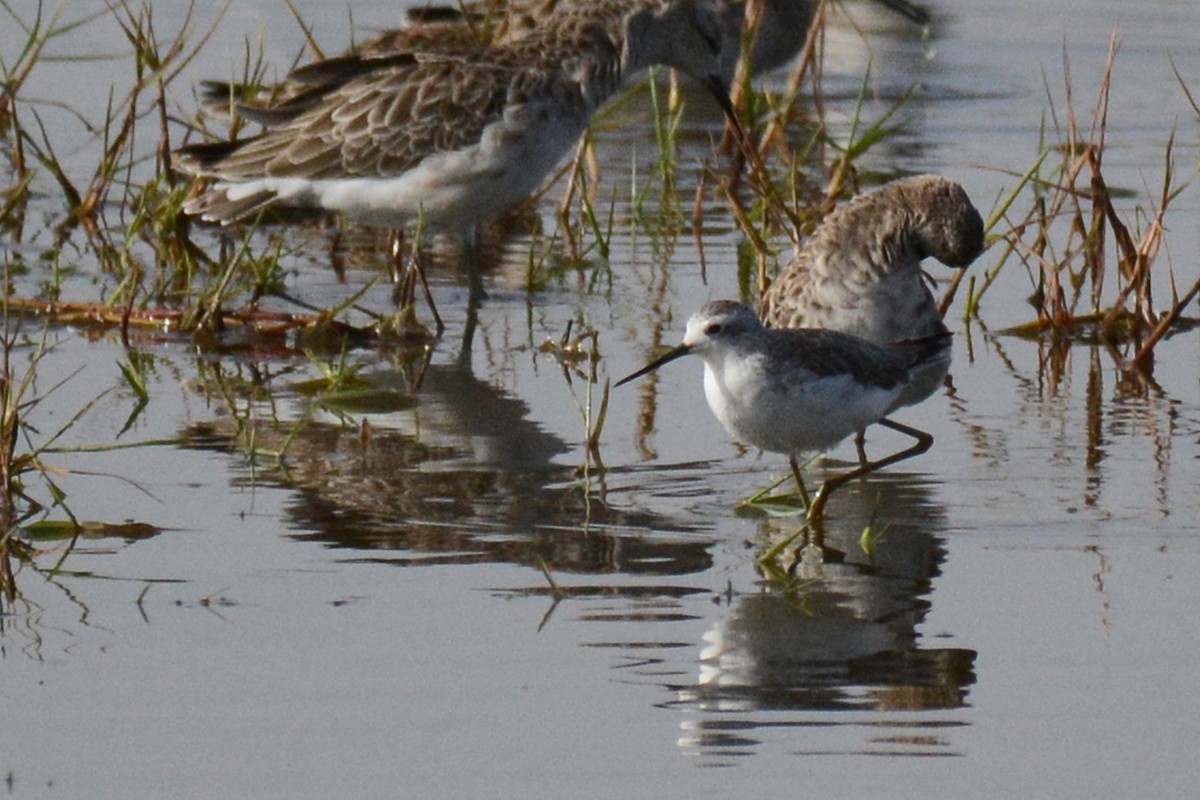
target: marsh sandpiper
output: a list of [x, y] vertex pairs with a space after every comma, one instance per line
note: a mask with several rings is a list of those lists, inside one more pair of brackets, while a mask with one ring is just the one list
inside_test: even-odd
[[[930, 256], [949, 266], [963, 269], [975, 260], [984, 248], [984, 225], [979, 213], [959, 184], [934, 174], [900, 179], [858, 197], [826, 216], [761, 298], [759, 310], [764, 324], [778, 328], [823, 328], [852, 334], [879, 345], [949, 333], [920, 264]], [[895, 398], [893, 408], [919, 403], [941, 387], [950, 365], [951, 339], [944, 335], [942, 353], [913, 372], [904, 390]]]
[[[408, 46], [414, 32], [424, 28], [457, 26], [461, 29], [493, 37], [493, 41], [514, 40], [535, 30], [555, 14], [596, 0], [459, 0], [445, 5], [430, 4], [409, 10], [407, 27], [383, 32], [362, 44], [364, 48], [381, 51]], [[751, 36], [750, 72], [755, 75], [781, 67], [798, 54], [804, 44], [808, 30], [814, 19], [820, 0], [722, 0], [733, 13], [725, 17], [731, 25], [740, 26], [745, 16], [755, 21]], [[882, 5], [918, 24], [927, 25], [932, 17], [926, 7], [904, 0], [876, 0]]]
[[267, 127], [264, 133], [238, 141], [195, 144], [177, 150], [176, 166], [208, 183], [202, 192], [184, 204], [186, 213], [222, 223], [251, 219], [270, 206], [300, 206], [333, 211], [370, 226], [399, 229], [417, 222], [471, 241], [476, 226], [507, 211], [532, 195], [576, 144], [595, 111], [637, 74], [656, 64], [673, 66], [706, 84], [729, 112], [728, 88], [738, 56], [738, 32], [724, 17], [731, 13], [727, 0], [597, 0], [551, 16], [544, 26], [512, 42], [481, 45], [467, 56], [454, 47], [443, 53], [415, 51], [347, 55], [298, 69], [288, 80], [313, 87], [270, 106], [235, 105], [236, 110]]
[[[265, 132], [243, 140], [189, 145], [176, 151], [175, 166], [203, 182], [199, 192], [184, 204], [184, 212], [212, 222], [229, 223], [253, 219], [270, 207], [303, 207], [339, 213], [352, 221], [392, 231], [391, 253], [402, 306], [412, 306], [418, 281], [426, 283], [420, 249], [400, 271], [401, 235], [412, 228], [450, 235], [463, 245], [470, 291], [460, 359], [468, 356], [474, 335], [476, 310], [485, 293], [475, 243], [479, 228], [533, 196], [580, 140], [595, 112], [637, 75], [656, 65], [672, 66], [705, 84], [732, 120], [733, 110], [728, 91], [738, 61], [741, 7], [724, 0], [595, 0], [554, 13], [537, 29], [512, 41], [474, 45], [453, 40], [433, 49], [354, 53], [300, 68], [285, 83], [295, 89], [281, 103], [233, 103], [234, 110], [265, 126]], [[425, 293], [440, 335], [443, 325], [426, 284]]]
[[[705, 361], [704, 391], [710, 409], [730, 434], [744, 443], [768, 451], [786, 454], [800, 493], [806, 501], [809, 521], [819, 525], [828, 495], [848, 481], [926, 451], [933, 442], [930, 434], [887, 420], [886, 415], [905, 390], [913, 373], [938, 356], [942, 348], [941, 336], [883, 347], [849, 334], [816, 328], [766, 328], [748, 305], [726, 300], [708, 302], [688, 320], [683, 343], [617, 383], [618, 387], [685, 355], [697, 354]], [[826, 450], [850, 435], [876, 422], [915, 438], [913, 447], [827, 479], [809, 502], [796, 457], [801, 453]]]
[[[452, 4], [431, 3], [407, 9], [405, 26], [380, 31], [338, 56], [299, 69], [274, 86], [245, 86], [217, 81], [204, 81], [202, 94], [208, 109], [224, 113], [236, 106], [250, 119], [271, 121], [273, 107], [295, 109], [293, 101], [303, 94], [305, 103], [320, 99], [325, 93], [337, 87], [349, 65], [353, 74], [399, 55], [416, 54], [469, 57], [486, 46], [510, 45], [543, 29], [554, 26], [560, 18], [596, 13], [597, 8], [612, 18], [647, 3], [643, 0], [461, 0]], [[753, 76], [780, 67], [797, 54], [814, 19], [819, 0], [708, 0], [709, 12], [722, 22], [728, 45], [744, 20], [751, 19], [749, 64]], [[929, 23], [930, 15], [924, 7], [902, 0], [876, 0], [881, 4], [920, 24]]]

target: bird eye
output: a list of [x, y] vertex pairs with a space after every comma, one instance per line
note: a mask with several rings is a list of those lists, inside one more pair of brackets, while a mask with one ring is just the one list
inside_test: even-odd
[[718, 322], [714, 322], [705, 327], [705, 334], [711, 337], [720, 334], [723, 329], [723, 325]]

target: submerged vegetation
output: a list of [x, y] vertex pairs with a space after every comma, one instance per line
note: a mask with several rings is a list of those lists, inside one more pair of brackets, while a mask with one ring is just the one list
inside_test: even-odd
[[[170, 167], [172, 150], [190, 140], [237, 137], [244, 122], [196, 115], [197, 93], [183, 78], [222, 18], [203, 28], [188, 14], [178, 31], [160, 31], [151, 4], [125, 0], [73, 19], [39, 1], [31, 16], [3, 3], [5, 23], [25, 33], [21, 48], [0, 54], [0, 148], [7, 163], [0, 201], [0, 249], [5, 275], [0, 477], [4, 485], [0, 577], [9, 604], [15, 595], [11, 558], [27, 560], [34, 549], [18, 527], [53, 511], [80, 530], [42, 458], [57, 436], [30, 437], [25, 417], [49, 393], [31, 388], [46, 345], [20, 340], [36, 321], [116, 332], [131, 356], [120, 369], [139, 402], [125, 430], [147, 402], [137, 349], [146, 342], [184, 342], [216, 357], [249, 355], [256, 360], [298, 359], [322, 373], [316, 383], [289, 387], [309, 401], [296, 420], [266, 420], [279, 436], [267, 437], [249, 409], [274, 389], [269, 381], [248, 381], [234, 401], [235, 436], [252, 464], [287, 470], [286, 452], [316, 413], [331, 413], [367, 446], [372, 438], [365, 410], [379, 400], [378, 389], [362, 382], [351, 348], [391, 340], [420, 391], [426, 329], [416, 321], [416, 284], [396, 292], [405, 307], [393, 314], [367, 308], [362, 298], [395, 267], [396, 242], [350, 228], [331, 233], [326, 218], [287, 228], [269, 221], [217, 230], [184, 217], [181, 208], [192, 188]], [[481, 239], [488, 250], [522, 249], [510, 258], [524, 265], [524, 288], [531, 293], [573, 281], [588, 293], [610, 293], [618, 208], [628, 196], [632, 230], [648, 239], [655, 261], [666, 264], [689, 225], [704, 259], [702, 230], [714, 217], [740, 232], [739, 285], [746, 299], [766, 289], [778, 262], [839, 202], [884, 178], [869, 168], [876, 147], [896, 136], [907, 93], [876, 118], [867, 118], [869, 73], [845, 126], [832, 125], [822, 83], [825, 2], [781, 90], [759, 89], [743, 69], [735, 92], [740, 120], [693, 178], [678, 157], [684, 94], [676, 83], [651, 78], [633, 94], [653, 107], [651, 170], [626, 174], [598, 163], [593, 136], [587, 137], [553, 184], [562, 197], [553, 215], [541, 216], [537, 197]], [[1200, 291], [1200, 280], [1180, 287], [1164, 258], [1169, 208], [1196, 176], [1177, 174], [1173, 135], [1165, 147], [1161, 184], [1130, 208], [1134, 193], [1110, 185], [1104, 174], [1109, 94], [1119, 58], [1115, 40], [1088, 130], [1080, 126], [1068, 68], [1065, 105], [1052, 102], [1033, 166], [1010, 170], [1015, 184], [990, 215], [988, 268], [969, 275], [958, 312], [971, 323], [985, 324], [989, 288], [1004, 275], [1025, 268], [1035, 319], [1006, 333], [1102, 343], [1124, 368], [1150, 379], [1155, 344], [1194, 322], [1185, 312]], [[610, 397], [598, 370], [601, 337], [581, 320], [584, 333], [572, 336], [571, 320], [560, 340], [532, 347], [559, 363], [582, 419], [580, 482], [586, 507], [605, 498], [601, 437]], [[27, 94], [27, 86], [54, 42], [88, 25], [117, 25], [128, 48], [119, 56], [80, 56], [69, 64], [78, 70], [101, 67], [113, 76], [100, 119]], [[333, 305], [312, 307], [292, 284], [296, 264], [316, 251], [337, 270], [365, 264], [378, 274]], [[238, 79], [252, 86], [268, 83], [263, 56], [248, 46]], [[36, 474], [51, 502], [33, 499], [27, 487]], [[307, 23], [297, 17], [311, 53], [321, 58]], [[957, 298], [958, 277], [945, 293], [944, 310]], [[619, 105], [595, 123], [598, 131], [622, 111]], [[14, 352], [34, 352], [17, 370]], [[439, 267], [454, 266], [454, 257], [440, 253]], [[212, 385], [229, 389], [228, 374]], [[82, 403], [72, 423], [90, 409]]]

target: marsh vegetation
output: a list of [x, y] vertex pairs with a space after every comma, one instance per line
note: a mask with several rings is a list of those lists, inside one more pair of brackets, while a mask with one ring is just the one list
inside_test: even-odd
[[[273, 84], [292, 66], [326, 56], [359, 36], [359, 20], [286, 4], [262, 37], [229, 32], [239, 8], [123, 1], [101, 8], [39, 2], [0, 5], [7, 32], [0, 39], [0, 249], [5, 279], [0, 386], [0, 648], [6, 661], [54, 662], [109, 646], [106, 629], [127, 630], [126, 614], [192, 631], [185, 609], [304, 637], [297, 615], [310, 615], [330, 640], [346, 632], [329, 609], [427, 600], [431, 630], [474, 614], [500, 632], [496, 607], [535, 609], [519, 671], [535, 674], [557, 634], [615, 659], [626, 678], [662, 689], [654, 703], [704, 719], [677, 743], [722, 766], [755, 747], [725, 729], [726, 716], [770, 711], [799, 717], [792, 732], [842, 711], [932, 713], [928, 740], [897, 723], [893, 739], [830, 744], [832, 750], [923, 754], [965, 751], [952, 729], [967, 717], [977, 644], [931, 640], [928, 596], [935, 581], [962, 595], [975, 590], [941, 574], [949, 533], [965, 530], [994, 557], [1037, 570], [1068, 557], [1083, 592], [1104, 594], [1109, 565], [1103, 526], [1124, 520], [1122, 544], [1137, 525], [1164, 520], [1161, 548], [1197, 554], [1186, 536], [1197, 436], [1195, 212], [1197, 63], [1145, 64], [1118, 35], [1078, 59], [1069, 40], [1035, 80], [1041, 122], [996, 146], [975, 116], [1008, 86], [956, 90], [932, 51], [953, 51], [951, 20], [923, 32], [904, 21], [822, 2], [817, 25], [786, 67], [739, 83], [735, 96], [742, 134], [727, 128], [711, 98], [683, 79], [660, 70], [603, 111], [572, 158], [537, 197], [480, 233], [477, 248], [488, 298], [472, 303], [462, 248], [419, 231], [399, 246], [429, 253], [423, 286], [399, 267], [394, 238], [323, 215], [276, 215], [235, 227], [203, 224], [181, 213], [193, 185], [173, 169], [171, 153], [186, 143], [245, 135], [244, 122], [202, 112], [203, 79]], [[685, 317], [711, 295], [754, 301], [822, 218], [853, 195], [904, 174], [955, 171], [986, 218], [988, 251], [971, 269], [936, 283], [946, 318], [958, 333], [952, 382], [916, 417], [938, 440], [925, 458], [852, 487], [833, 504], [825, 565], [806, 565], [798, 548], [760, 565], [756, 559], [796, 534], [796, 519], [734, 506], [786, 467], [730, 446], [707, 418], [694, 375], [618, 392], [608, 384], [677, 339]], [[1122, 84], [1151, 80], [1175, 102], [1172, 125], [1131, 125]], [[978, 150], [955, 151], [930, 132], [945, 108]], [[677, 633], [688, 620], [704, 622], [703, 667], [726, 680], [696, 683], [692, 632]], [[811, 649], [809, 657], [759, 646], [779, 629]], [[293, 599], [313, 589], [309, 572], [337, 575], [319, 586], [320, 608]], [[255, 656], [307, 663], [292, 644], [261, 650]], [[822, 476], [853, 458], [838, 451], [809, 467]], [[1031, 531], [1072, 531], [1022, 549]], [[932, 616], [953, 638], [960, 615]], [[913, 59], [892, 64], [882, 39]], [[370, 702], [341, 698], [372, 720]], [[432, 667], [409, 675], [439, 686]], [[272, 585], [303, 574], [280, 596]]]

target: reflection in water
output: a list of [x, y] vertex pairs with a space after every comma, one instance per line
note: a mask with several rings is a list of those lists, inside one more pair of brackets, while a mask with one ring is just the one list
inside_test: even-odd
[[[765, 728], [796, 727], [796, 749], [802, 752], [828, 751], [813, 745], [804, 728], [864, 725], [862, 715], [829, 716], [828, 712], [882, 712], [955, 709], [964, 705], [967, 689], [974, 681], [974, 650], [921, 647], [917, 628], [928, 612], [931, 584], [946, 554], [937, 532], [945, 527], [940, 508], [929, 501], [929, 486], [900, 474], [873, 478], [849, 489], [826, 531], [825, 561], [817, 576], [785, 588], [769, 585], [761, 593], [731, 596], [727, 613], [704, 637], [697, 683], [677, 688], [677, 706], [689, 712], [679, 745], [706, 757], [704, 763], [723, 763], [729, 756], [754, 754]], [[905, 722], [872, 716], [866, 723], [873, 730], [899, 728], [858, 747], [868, 752], [944, 754], [935, 729], [955, 724], [942, 719], [921, 719], [919, 736], [908, 734]], [[771, 538], [781, 535], [776, 519], [763, 523]], [[868, 524], [874, 532], [868, 544], [860, 537]], [[785, 718], [761, 716], [766, 712], [791, 712]]]
[[[1152, 488], [1157, 512], [1166, 515], [1172, 512], [1168, 494], [1172, 448], [1181, 431], [1180, 404], [1155, 380], [1153, 359], [1138, 367], [1131, 362], [1138, 343], [1101, 344], [1092, 336], [1065, 337], [1048, 334], [1037, 338], [1036, 374], [1017, 365], [1006, 350], [1013, 337], [988, 334], [988, 348], [997, 355], [1020, 393], [1021, 411], [1011, 417], [1022, 425], [1053, 426], [1047, 442], [1053, 446], [1044, 457], [1048, 463], [1071, 464], [1077, 451], [1084, 466], [1082, 504], [1090, 508], [1102, 507], [1106, 492], [1116, 492], [1110, 503], [1128, 508], [1133, 497], [1127, 475], [1117, 485], [1105, 485], [1114, 472], [1105, 468], [1115, 450], [1121, 459], [1130, 457], [1125, 447], [1131, 435], [1140, 435], [1149, 448], [1145, 459], [1153, 461]], [[1012, 432], [993, 429], [985, 436], [991, 443], [980, 447], [980, 453], [1008, 451], [999, 441]], [[1059, 420], [1074, 420], [1069, 412], [1078, 404], [1083, 422], [1063, 424]], [[969, 424], [974, 432], [984, 433], [980, 423]], [[1081, 379], [1078, 363], [1086, 363], [1086, 375]]]
[[[525, 585], [492, 590], [501, 596], [543, 596], [547, 602], [546, 625], [563, 599], [573, 604], [576, 623], [601, 623], [583, 645], [613, 652], [623, 676], [648, 678], [675, 695], [673, 706], [684, 714], [682, 746], [712, 764], [757, 752], [767, 728], [795, 727], [797, 751], [830, 750], [798, 732], [811, 726], [852, 727], [863, 723], [861, 715], [818, 716], [836, 712], [871, 712], [872, 741], [857, 748], [890, 752], [938, 752], [943, 718], [920, 720], [917, 732], [879, 715], [885, 712], [959, 708], [972, 681], [973, 651], [922, 647], [916, 630], [928, 609], [930, 586], [945, 555], [938, 535], [945, 523], [927, 485], [901, 472], [849, 486], [834, 502], [821, 577], [786, 589], [771, 586], [756, 594], [729, 593], [726, 613], [704, 637], [696, 678], [695, 644], [678, 633], [707, 614], [715, 535], [702, 523], [601, 502], [584, 491], [572, 467], [555, 464], [570, 448], [529, 419], [527, 404], [456, 366], [434, 364], [418, 372], [403, 367], [380, 369], [366, 378], [373, 388], [396, 396], [391, 413], [369, 413], [370, 428], [311, 422], [295, 428], [288, 422], [257, 427], [257, 447], [272, 450], [291, 434], [284, 470], [238, 480], [269, 480], [297, 490], [286, 515], [295, 537], [349, 552], [345, 560], [410, 565], [461, 564], [498, 561], [547, 568], [556, 585], [533, 573]], [[655, 478], [644, 504], [672, 506], [668, 498], [692, 491], [699, 466], [685, 465]], [[214, 428], [185, 438], [225, 450], [236, 444], [238, 431]], [[784, 536], [796, 521], [769, 519], [761, 523], [764, 542]], [[876, 533], [866, 550], [858, 538], [869, 523]], [[786, 712], [786, 719], [763, 719], [762, 712]]]
[[[497, 561], [545, 566], [551, 571], [666, 575], [699, 573], [711, 566], [707, 537], [696, 536], [697, 528], [647, 512], [611, 508], [587, 489], [574, 468], [553, 463], [570, 450], [565, 443], [529, 419], [527, 404], [457, 366], [431, 364], [413, 376], [408, 369], [385, 369], [366, 377], [374, 389], [396, 394], [399, 412], [367, 418], [365, 427], [316, 422], [262, 424], [254, 429], [255, 447], [266, 451], [286, 448], [285, 468], [264, 474], [247, 474], [241, 481], [273, 481], [298, 490], [285, 513], [297, 539], [325, 542], [333, 548], [360, 551], [347, 560], [366, 560], [407, 565], [460, 564]], [[224, 450], [235, 447], [239, 433], [231, 423], [188, 432], [185, 440]], [[655, 529], [654, 538], [642, 534]]]

